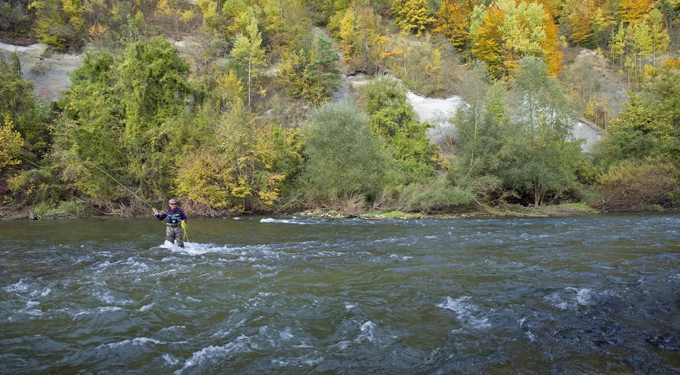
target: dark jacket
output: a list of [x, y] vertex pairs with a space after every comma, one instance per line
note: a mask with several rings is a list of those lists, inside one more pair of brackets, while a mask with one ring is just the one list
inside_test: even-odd
[[173, 211], [169, 208], [162, 212], [160, 212], [156, 215], [159, 220], [163, 220], [169, 215], [179, 215], [181, 220], [187, 221], [187, 217], [182, 208], [178, 207], [176, 207]]

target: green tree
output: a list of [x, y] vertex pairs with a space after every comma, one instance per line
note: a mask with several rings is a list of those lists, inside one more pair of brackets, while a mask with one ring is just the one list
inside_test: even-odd
[[337, 64], [340, 56], [332, 50], [332, 40], [323, 33], [319, 31], [310, 43], [305, 43], [298, 52], [287, 53], [278, 73], [279, 77], [288, 88], [288, 92], [291, 96], [305, 99], [310, 104], [317, 105], [329, 99], [333, 91], [339, 87], [341, 74]]
[[513, 126], [513, 132], [521, 137], [513, 146], [516, 160], [502, 174], [504, 180], [520, 195], [531, 196], [535, 205], [540, 205], [548, 195], [558, 197], [571, 187], [576, 178], [575, 170], [580, 158], [580, 141], [570, 140], [575, 118], [563, 89], [559, 82], [548, 74], [546, 63], [531, 57], [526, 57], [519, 61], [516, 77], [512, 84], [511, 94], [514, 101], [511, 119]]
[[261, 34], [258, 29], [257, 19], [253, 16], [250, 21], [246, 34], [238, 34], [234, 42], [234, 47], [231, 53], [232, 58], [237, 62], [247, 78], [248, 96], [248, 106], [251, 107], [251, 92], [253, 79], [256, 75], [256, 69], [264, 65], [265, 62], [264, 57], [265, 57], [264, 50], [261, 46], [262, 40]]
[[504, 147], [507, 140], [513, 135], [508, 133], [507, 112], [505, 106], [506, 85], [499, 81], [492, 85], [488, 82], [485, 64], [476, 64], [461, 82], [461, 92], [467, 105], [461, 106], [457, 109], [456, 114], [452, 121], [458, 133], [457, 160], [457, 168], [456, 181], [459, 186], [473, 186], [477, 194], [487, 199], [499, 195], [503, 185], [499, 175], [508, 162], [508, 155], [504, 155]]
[[362, 87], [361, 91], [365, 104], [365, 109], [371, 119], [370, 128], [375, 136], [382, 137], [391, 149], [394, 157], [401, 169], [408, 175], [410, 180], [415, 181], [435, 174], [435, 165], [440, 159], [436, 148], [430, 144], [426, 131], [434, 126], [427, 121], [421, 123], [417, 118], [415, 112], [407, 99], [407, 90], [399, 81], [390, 76], [384, 76]]
[[13, 129], [19, 132], [24, 141], [23, 148], [25, 158], [42, 158], [49, 149], [51, 144], [51, 134], [47, 122], [47, 116], [44, 106], [37, 95], [33, 91], [33, 81], [27, 81], [22, 78], [19, 60], [16, 54], [12, 54], [10, 63], [0, 56], [0, 123], [6, 118], [13, 123]]
[[390, 167], [390, 159], [382, 152], [382, 139], [372, 136], [368, 125], [369, 119], [361, 114], [348, 100], [341, 102], [328, 102], [313, 112], [311, 125], [306, 130], [305, 152], [307, 160], [303, 176], [313, 196], [324, 199], [335, 199], [359, 195], [370, 196], [376, 194], [381, 188], [385, 176]]
[[62, 177], [80, 191], [95, 198], [118, 199], [129, 196], [116, 183], [93, 168], [92, 163], [101, 167], [127, 186], [139, 190], [139, 194], [152, 198], [167, 196], [171, 191], [174, 176], [186, 145], [195, 145], [199, 140], [202, 129], [192, 125], [184, 114], [190, 110], [187, 105], [193, 95], [193, 86], [188, 82], [189, 66], [179, 56], [177, 50], [161, 37], [132, 44], [116, 59], [105, 53], [87, 55], [83, 67], [73, 73], [72, 86], [62, 99], [63, 114], [55, 127], [56, 164], [62, 167]]

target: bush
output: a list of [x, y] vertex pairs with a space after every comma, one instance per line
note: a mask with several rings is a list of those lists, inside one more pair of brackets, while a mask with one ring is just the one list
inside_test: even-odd
[[382, 151], [382, 140], [372, 137], [367, 118], [359, 113], [355, 106], [348, 101], [327, 103], [313, 113], [313, 124], [306, 129], [307, 137], [305, 148], [307, 162], [304, 178], [312, 195], [317, 198], [334, 200], [338, 198], [359, 195], [369, 196], [378, 192], [386, 172], [390, 167], [390, 161]]
[[614, 166], [607, 173], [600, 177], [597, 187], [601, 194], [600, 202], [591, 200], [591, 206], [609, 211], [643, 210], [649, 206], [657, 205], [668, 208], [672, 202], [671, 193], [678, 188], [678, 181], [675, 175], [675, 169], [672, 164], [659, 159], [650, 159], [642, 160], [628, 159]]
[[447, 180], [442, 177], [434, 181], [425, 181], [418, 183], [410, 184], [400, 192], [401, 199], [398, 209], [404, 211], [409, 212], [418, 211], [424, 213], [429, 213], [433, 211], [442, 211], [450, 209], [453, 207], [468, 204], [474, 202], [474, 194], [468, 190], [461, 190], [449, 185]]

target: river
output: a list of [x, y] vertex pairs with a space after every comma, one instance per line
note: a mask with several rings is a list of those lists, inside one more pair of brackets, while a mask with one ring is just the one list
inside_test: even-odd
[[187, 248], [162, 248], [165, 227], [153, 218], [0, 222], [0, 372], [8, 374], [86, 373], [103, 374], [451, 374], [674, 374], [680, 371], [680, 214], [627, 214], [552, 218], [515, 218], [399, 221], [329, 220], [289, 217], [189, 218]]

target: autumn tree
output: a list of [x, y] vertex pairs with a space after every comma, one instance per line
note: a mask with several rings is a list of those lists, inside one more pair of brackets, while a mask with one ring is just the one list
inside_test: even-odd
[[392, 4], [392, 13], [394, 16], [397, 24], [404, 32], [414, 32], [418, 35], [431, 28], [434, 23], [434, 18], [432, 17], [428, 8], [428, 4], [426, 0], [395, 0]]
[[251, 103], [253, 79], [257, 74], [256, 69], [264, 65], [265, 61], [265, 57], [264, 50], [261, 46], [262, 41], [261, 34], [258, 29], [258, 24], [256, 18], [252, 17], [246, 33], [237, 35], [231, 55], [240, 69], [241, 73], [247, 81], [248, 105], [250, 107]]
[[503, 0], [494, 5], [484, 9], [478, 6], [473, 12], [483, 15], [471, 23], [470, 30], [473, 40], [473, 55], [487, 64], [488, 68], [494, 76], [499, 77], [509, 74], [514, 70], [518, 60], [524, 56], [533, 56], [541, 59], [547, 64], [549, 72], [553, 75], [559, 75], [562, 68], [562, 54], [559, 48], [558, 29], [548, 12], [544, 10], [541, 4], [521, 2], [516, 3], [511, 0]]
[[506, 50], [504, 47], [503, 33], [501, 28], [504, 24], [505, 20], [505, 12], [496, 7], [492, 7], [483, 13], [483, 20], [481, 24], [476, 27], [471, 29], [473, 36], [473, 44], [472, 53], [478, 59], [486, 63], [487, 67], [493, 76], [498, 78], [504, 76], [509, 70], [506, 64], [504, 57]]
[[251, 211], [258, 203], [261, 208], [271, 205], [279, 198], [284, 180], [298, 168], [294, 160], [301, 161], [294, 144], [295, 130], [290, 129], [286, 130], [255, 117], [240, 100], [236, 100], [224, 110], [214, 125], [213, 139], [198, 151], [189, 156], [187, 162], [182, 164], [176, 179], [176, 193], [189, 198], [196, 202], [217, 208], [228, 208], [235, 207], [242, 211]]
[[13, 130], [18, 132], [24, 141], [22, 151], [23, 156], [35, 161], [43, 157], [49, 150], [52, 140], [51, 133], [47, 121], [47, 112], [39, 97], [34, 93], [33, 82], [23, 79], [19, 60], [16, 54], [11, 54], [8, 62], [0, 55], [0, 122], [4, 118], [13, 123]]
[[82, 37], [86, 31], [86, 27], [83, 17], [83, 7], [81, 2], [77, 0], [37, 0], [29, 3], [29, 9], [34, 9], [37, 18], [35, 32], [42, 42], [59, 49], [63, 49], [77, 47], [82, 41]]
[[339, 43], [344, 53], [344, 58], [355, 66], [364, 68], [370, 71], [374, 70], [383, 55], [388, 39], [383, 35], [384, 29], [381, 16], [375, 13], [372, 7], [354, 1], [352, 5], [343, 11], [337, 13], [330, 19], [329, 28]]
[[474, 1], [470, 0], [461, 2], [455, 2], [452, 0], [445, 0], [435, 15], [434, 27], [432, 31], [433, 35], [442, 35], [448, 39], [450, 43], [456, 47], [459, 51], [463, 51], [469, 43], [469, 34], [468, 30], [470, 23], [470, 18], [475, 5]]
[[320, 31], [305, 45], [300, 50], [285, 54], [285, 58], [277, 74], [287, 88], [289, 95], [307, 100], [311, 104], [317, 105], [329, 99], [333, 91], [339, 87], [341, 73], [337, 65], [340, 56], [332, 50], [332, 40]]
[[618, 14], [621, 21], [625, 23], [635, 23], [642, 20], [644, 16], [648, 13], [654, 4], [654, 0], [620, 0], [619, 5], [619, 9]]

